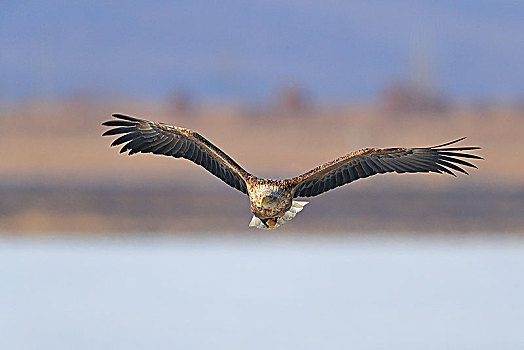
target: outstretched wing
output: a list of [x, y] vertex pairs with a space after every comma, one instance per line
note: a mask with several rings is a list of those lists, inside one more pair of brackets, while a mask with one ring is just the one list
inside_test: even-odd
[[432, 172], [439, 173], [445, 173], [455, 176], [452, 170], [468, 174], [461, 166], [476, 167], [475, 165], [460, 158], [483, 159], [482, 157], [462, 152], [481, 149], [477, 147], [445, 147], [465, 139], [461, 138], [441, 145], [425, 148], [393, 148], [381, 149], [369, 148], [348, 154], [318, 167], [291, 180], [297, 184], [294, 197], [307, 197], [314, 196], [359, 179], [378, 174], [391, 172], [402, 173]]
[[120, 114], [112, 114], [117, 119], [104, 122], [102, 125], [115, 127], [105, 132], [102, 136], [123, 134], [114, 141], [111, 146], [126, 144], [121, 148], [120, 153], [129, 151], [129, 155], [137, 153], [148, 153], [159, 154], [187, 159], [203, 167], [229, 185], [246, 194], [247, 194], [246, 180], [250, 175], [232, 159], [217, 147], [196, 132], [183, 128]]

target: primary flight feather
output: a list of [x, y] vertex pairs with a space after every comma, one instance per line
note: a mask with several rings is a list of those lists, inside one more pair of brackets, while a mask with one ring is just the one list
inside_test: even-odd
[[291, 220], [308, 202], [293, 200], [298, 197], [312, 197], [356, 180], [377, 174], [392, 172], [401, 173], [411, 173], [426, 172], [445, 173], [455, 176], [453, 170], [467, 174], [463, 167], [477, 167], [465, 159], [482, 159], [482, 157], [464, 152], [481, 149], [477, 147], [447, 147], [463, 140], [462, 138], [436, 146], [423, 148], [368, 148], [353, 152], [317, 167], [301, 175], [288, 179], [278, 180], [259, 178], [246, 171], [226, 154], [198, 133], [188, 129], [120, 114], [112, 114], [115, 119], [102, 123], [106, 126], [115, 127], [106, 131], [103, 135], [120, 135], [110, 146], [123, 145], [119, 153], [130, 151], [129, 155], [137, 153], [152, 153], [187, 159], [201, 166], [229, 185], [249, 196], [251, 209], [254, 215], [249, 226], [265, 229], [275, 228]]

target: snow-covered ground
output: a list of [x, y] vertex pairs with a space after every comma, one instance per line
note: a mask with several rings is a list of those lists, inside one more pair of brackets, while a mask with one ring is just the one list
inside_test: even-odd
[[0, 349], [364, 349], [524, 349], [524, 242], [518, 239], [446, 238], [419, 238], [396, 235], [394, 239], [374, 234], [371, 239], [334, 236], [323, 238], [285, 237], [257, 235], [223, 238], [195, 234], [190, 237], [112, 238], [0, 238]]

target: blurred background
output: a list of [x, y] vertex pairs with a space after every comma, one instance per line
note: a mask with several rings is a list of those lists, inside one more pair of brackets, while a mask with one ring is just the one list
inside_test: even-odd
[[[524, 229], [524, 68], [524, 4], [512, 1], [250, 1], [65, 2], [51, 1], [4, 1], [0, 6], [0, 274], [5, 282], [0, 288], [0, 347], [23, 349], [44, 347], [63, 348], [166, 347], [201, 348], [421, 348], [523, 348], [524, 338], [517, 326], [524, 323], [524, 247], [521, 240]], [[116, 111], [197, 130], [252, 173], [271, 178], [291, 177], [344, 154], [364, 147], [431, 146], [467, 135], [464, 145], [481, 146], [479, 169], [457, 177], [429, 174], [374, 176], [317, 197], [289, 224], [270, 232], [246, 230], [251, 216], [247, 198], [190, 162], [150, 155], [120, 156], [100, 124]]]

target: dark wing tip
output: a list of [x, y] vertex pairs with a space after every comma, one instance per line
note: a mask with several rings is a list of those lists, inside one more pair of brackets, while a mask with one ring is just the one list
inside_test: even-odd
[[122, 114], [116, 113], [111, 115], [113, 116], [113, 117], [118, 119], [116, 120], [114, 119], [103, 122], [102, 125], [107, 126], [131, 126], [137, 123], [144, 122], [146, 121], [141, 119], [140, 119]]
[[451, 141], [438, 145], [430, 147], [431, 148], [438, 148], [446, 146], [457, 143], [467, 138], [468, 137], [461, 137], [461, 138]]
[[[474, 164], [460, 158], [473, 159], [477, 159], [482, 160], [485, 158], [473, 154], [465, 153], [465, 151], [475, 151], [482, 148], [475, 146], [468, 146], [462, 147], [458, 146], [452, 147], [445, 147], [456, 143], [462, 141], [467, 137], [463, 137], [437, 146], [430, 147], [429, 149], [435, 152], [438, 156], [437, 162], [441, 167], [448, 168], [453, 170], [458, 171], [466, 175], [470, 175], [467, 171], [460, 166], [461, 165], [477, 169], [479, 168]], [[451, 172], [453, 176], [456, 174]]]
[[108, 136], [131, 131], [132, 130], [126, 130], [127, 128], [134, 127], [139, 123], [147, 122], [144, 120], [122, 114], [116, 113], [111, 115], [116, 119], [109, 120], [102, 123], [103, 126], [116, 127], [116, 128], [108, 130], [101, 135], [104, 136]]
[[145, 120], [140, 119], [127, 115], [119, 113], [115, 113], [111, 115], [115, 118], [121, 119], [134, 122], [142, 122]]

